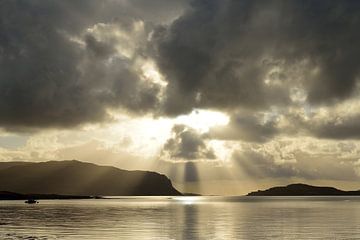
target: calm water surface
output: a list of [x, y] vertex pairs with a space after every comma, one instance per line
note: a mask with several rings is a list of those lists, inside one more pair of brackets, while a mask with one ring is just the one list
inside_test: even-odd
[[128, 198], [93, 200], [56, 200], [42, 201], [36, 205], [27, 205], [20, 201], [0, 201], [0, 239], [360, 239], [360, 198], [356, 197], [237, 197], [230, 198], [207, 197], [139, 197], [135, 198]]

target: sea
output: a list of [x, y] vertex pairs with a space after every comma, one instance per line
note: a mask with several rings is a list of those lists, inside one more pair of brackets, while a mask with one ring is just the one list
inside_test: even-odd
[[111, 197], [107, 199], [67, 200], [40, 200], [38, 204], [26, 204], [22, 201], [0, 201], [0, 239], [23, 239], [32, 240], [45, 239], [151, 239], [249, 239], [297, 239], [360, 239], [360, 197], [218, 197], [214, 196], [206, 197], [188, 196], [190, 197]]

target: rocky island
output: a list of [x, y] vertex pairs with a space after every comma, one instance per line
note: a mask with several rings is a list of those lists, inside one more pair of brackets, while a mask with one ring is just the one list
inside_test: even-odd
[[333, 187], [329, 187], [313, 186], [300, 183], [295, 184], [291, 184], [286, 186], [273, 187], [266, 190], [259, 190], [255, 192], [251, 192], [246, 195], [248, 196], [360, 196], [360, 191], [344, 191]]

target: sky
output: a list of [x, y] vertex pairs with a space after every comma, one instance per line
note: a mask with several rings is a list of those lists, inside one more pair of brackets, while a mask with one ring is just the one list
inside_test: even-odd
[[179, 190], [207, 194], [237, 195], [261, 188], [297, 182], [338, 187], [344, 189], [360, 189], [360, 39], [360, 0], [325, 1], [305, 0], [299, 1], [271, 0], [267, 1], [247, 0], [72, 0], [43, 1], [39, 0], [5, 0], [0, 2], [0, 161], [39, 161], [76, 159], [103, 165], [112, 165], [120, 168], [150, 170], [165, 173]]

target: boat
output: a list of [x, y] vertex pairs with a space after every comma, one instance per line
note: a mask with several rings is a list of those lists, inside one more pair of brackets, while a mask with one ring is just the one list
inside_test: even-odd
[[30, 204], [36, 204], [39, 202], [33, 199], [29, 199], [25, 201], [25, 203]]

